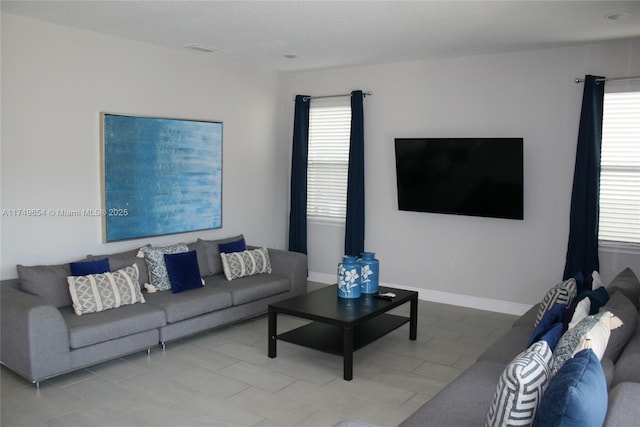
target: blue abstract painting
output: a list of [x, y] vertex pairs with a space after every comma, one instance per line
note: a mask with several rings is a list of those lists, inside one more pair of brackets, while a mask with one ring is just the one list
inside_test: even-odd
[[108, 242], [216, 228], [222, 227], [222, 123], [216, 122], [127, 116], [102, 113], [103, 133], [102, 137], [103, 151], [104, 240]]

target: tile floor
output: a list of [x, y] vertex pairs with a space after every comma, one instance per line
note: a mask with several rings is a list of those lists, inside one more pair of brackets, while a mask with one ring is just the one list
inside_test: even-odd
[[[152, 349], [150, 356], [142, 352], [45, 381], [38, 390], [3, 366], [0, 372], [0, 423], [3, 427], [22, 426], [79, 426], [332, 426], [343, 419], [356, 419], [382, 426], [396, 426], [473, 363], [480, 353], [511, 326], [515, 316], [428, 302], [419, 301], [418, 341], [409, 341], [408, 323], [354, 354], [354, 378], [351, 382], [342, 380], [342, 358], [279, 341], [277, 359], [267, 358], [267, 319], [266, 315], [169, 344], [164, 352], [158, 348]], [[278, 331], [282, 332], [302, 324], [302, 320], [285, 316], [278, 316]], [[407, 304], [394, 311], [408, 316]]]

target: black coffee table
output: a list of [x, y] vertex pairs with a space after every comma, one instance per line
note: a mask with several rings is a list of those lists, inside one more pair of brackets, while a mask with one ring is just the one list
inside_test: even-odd
[[[269, 334], [268, 357], [276, 358], [276, 343], [278, 339], [333, 354], [343, 356], [343, 378], [350, 381], [353, 377], [353, 352], [363, 347], [408, 322], [410, 323], [409, 340], [417, 340], [417, 318], [418, 292], [385, 287], [380, 287], [378, 292], [393, 292], [397, 296], [390, 301], [378, 299], [371, 295], [363, 295], [356, 299], [342, 299], [337, 297], [337, 285], [323, 288], [269, 305]], [[277, 334], [277, 313], [313, 320], [311, 323], [281, 334]], [[388, 311], [408, 302], [410, 303], [410, 317], [405, 317], [387, 313]]]

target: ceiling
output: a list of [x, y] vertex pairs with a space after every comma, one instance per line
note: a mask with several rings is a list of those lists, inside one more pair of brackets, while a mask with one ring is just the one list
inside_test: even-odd
[[73, 1], [18, 1], [2, 0], [1, 8], [4, 12], [128, 39], [184, 50], [187, 45], [201, 45], [217, 49], [215, 53], [188, 50], [194, 54], [211, 55], [225, 60], [282, 71], [293, 71], [388, 63], [505, 52], [572, 45], [640, 36], [640, 1], [312, 1], [103, 1], [95, 0]]

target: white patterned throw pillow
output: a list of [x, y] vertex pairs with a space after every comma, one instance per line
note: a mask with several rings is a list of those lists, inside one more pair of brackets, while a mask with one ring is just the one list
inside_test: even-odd
[[248, 250], [240, 252], [224, 253], [220, 253], [224, 273], [228, 281], [241, 277], [263, 273], [271, 273], [272, 270], [268, 251], [265, 247], [252, 250]]
[[583, 319], [575, 326], [564, 333], [554, 351], [553, 356], [553, 364], [552, 375], [555, 375], [566, 361], [572, 358], [575, 354], [584, 349], [588, 348], [592, 349], [600, 361], [607, 347], [611, 331], [623, 325], [621, 320], [609, 311], [603, 311], [593, 315], [588, 316]]
[[538, 341], [514, 358], [504, 370], [499, 380], [498, 385], [485, 420], [485, 426], [489, 427], [506, 426], [528, 426], [533, 422], [538, 405], [551, 380], [550, 365], [552, 361], [552, 352], [548, 345], [545, 341]]
[[574, 313], [568, 326], [568, 329], [572, 329], [574, 327], [582, 320], [588, 316], [591, 306], [591, 302], [589, 298], [584, 298], [578, 302], [575, 308]]
[[172, 254], [188, 252], [189, 250], [188, 246], [184, 243], [180, 243], [163, 247], [145, 246], [141, 248], [138, 256], [144, 257], [148, 267], [150, 281], [157, 291], [171, 290], [171, 284], [166, 267], [164, 256], [166, 254]]
[[572, 278], [557, 284], [547, 292], [542, 301], [539, 308], [534, 325], [534, 329], [536, 327], [546, 312], [552, 308], [556, 304], [565, 304], [568, 308], [577, 293], [577, 282]]
[[126, 305], [146, 302], [140, 290], [138, 266], [134, 264], [112, 273], [110, 272], [83, 276], [69, 276], [67, 279], [74, 310], [77, 315], [98, 312]]

